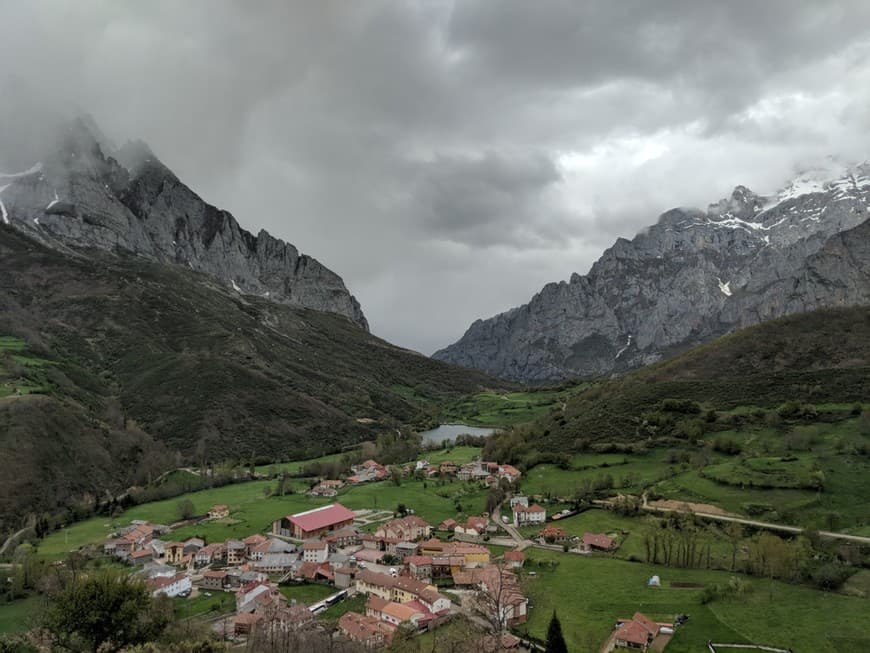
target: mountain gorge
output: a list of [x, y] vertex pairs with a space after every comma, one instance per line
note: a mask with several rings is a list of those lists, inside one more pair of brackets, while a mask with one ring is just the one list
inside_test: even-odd
[[67, 130], [62, 145], [27, 171], [0, 176], [0, 449], [7, 467], [0, 482], [0, 531], [20, 524], [24, 514], [59, 513], [80, 502], [108, 497], [186, 462], [271, 461], [315, 456], [375, 438], [381, 433], [428, 421], [442, 402], [485, 389], [506, 387], [506, 383], [399, 348], [370, 334], [362, 311], [337, 275], [293, 247], [262, 232], [256, 237], [241, 228], [231, 215], [204, 202], [140, 144], [125, 147], [108, 157], [90, 127], [81, 121]]
[[568, 282], [550, 283], [527, 304], [485, 320], [476, 321], [458, 342], [433, 354], [436, 359], [474, 368], [505, 378], [530, 382], [605, 375], [642, 366], [735, 330], [785, 315], [822, 308], [870, 303], [870, 212], [870, 164], [842, 171], [815, 171], [797, 178], [773, 197], [762, 197], [739, 185], [730, 197], [701, 210], [681, 207], [662, 214], [657, 223], [631, 240], [619, 238], [583, 277], [574, 273]]

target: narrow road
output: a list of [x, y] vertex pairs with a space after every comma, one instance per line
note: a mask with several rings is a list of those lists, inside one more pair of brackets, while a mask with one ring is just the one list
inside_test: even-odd
[[495, 515], [500, 517], [502, 504], [498, 504], [494, 509], [489, 519], [495, 524], [506, 530], [515, 543], [517, 550], [523, 550], [533, 544], [532, 541], [525, 539], [513, 525], [496, 518]]
[[[699, 517], [706, 519], [723, 522], [732, 522], [767, 530], [783, 532], [791, 534], [801, 534], [805, 529], [798, 527], [730, 516], [676, 509], [656, 507], [648, 504], [646, 492], [642, 496], [643, 501], [642, 508], [647, 511], [664, 513], [669, 512], [677, 512], [683, 514], [690, 512]], [[870, 537], [860, 536], [842, 533], [826, 531], [819, 531], [819, 536], [824, 538], [841, 540], [863, 544], [870, 544]]]

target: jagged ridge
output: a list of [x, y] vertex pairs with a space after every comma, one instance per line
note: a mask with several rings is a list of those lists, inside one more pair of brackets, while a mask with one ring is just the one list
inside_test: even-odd
[[599, 376], [648, 364], [674, 352], [773, 317], [825, 307], [868, 303], [866, 231], [870, 198], [870, 167], [865, 164], [825, 182], [805, 175], [773, 197], [762, 197], [739, 185], [730, 197], [701, 210], [681, 207], [662, 214], [657, 223], [631, 240], [618, 239], [584, 276], [573, 274], [569, 282], [549, 283], [529, 303], [489, 319], [476, 321], [458, 342], [435, 353], [433, 357], [512, 379], [527, 381], [546, 381], [575, 376]]
[[79, 118], [65, 128], [57, 148], [45, 153], [43, 160], [26, 172], [0, 176], [0, 199], [3, 221], [50, 246], [67, 251], [73, 248], [96, 248], [112, 251], [124, 250], [160, 262], [180, 264], [212, 276], [241, 293], [258, 295], [276, 302], [337, 313], [367, 330], [368, 324], [357, 300], [350, 294], [339, 276], [311, 257], [299, 253], [295, 247], [261, 231], [256, 237], [242, 228], [231, 214], [207, 203], [183, 183], [141, 142], [131, 142], [115, 151], [103, 141], [91, 123]]

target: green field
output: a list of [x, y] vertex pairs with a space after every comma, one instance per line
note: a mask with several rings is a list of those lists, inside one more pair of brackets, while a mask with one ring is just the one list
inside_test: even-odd
[[734, 459], [715, 465], [709, 465], [704, 468], [704, 476], [719, 483], [744, 487], [812, 489], [812, 468], [814, 460], [812, 456], [803, 456], [799, 458], [795, 456], [760, 456], [744, 460]]
[[[59, 559], [85, 545], [102, 543], [109, 534], [137, 519], [167, 524], [177, 520], [177, 506], [181, 500], [193, 501], [196, 514], [205, 514], [213, 504], [228, 504], [231, 513], [229, 518], [179, 528], [171, 534], [172, 539], [183, 540], [193, 536], [203, 537], [210, 543], [266, 531], [274, 520], [280, 517], [337, 501], [352, 509], [394, 510], [401, 502], [434, 525], [456, 514], [454, 498], [463, 506], [460, 515], [479, 514], [484, 510], [486, 491], [477, 486], [459, 482], [438, 485], [437, 481], [404, 481], [399, 487], [390, 482], [372, 483], [343, 489], [336, 499], [313, 498], [300, 493], [279, 497], [266, 497], [264, 491], [274, 489], [276, 481], [254, 481], [189, 493], [170, 499], [143, 504], [127, 510], [115, 519], [99, 517], [79, 522], [51, 534], [39, 543], [38, 550], [43, 557]], [[297, 490], [308, 486], [302, 481], [298, 481]]]
[[433, 464], [448, 461], [458, 464], [470, 462], [480, 457], [481, 452], [481, 448], [477, 447], [463, 446], [456, 446], [451, 448], [429, 451], [425, 451], [420, 454], [420, 458], [425, 460]]
[[[716, 505], [730, 512], [775, 522], [862, 534], [870, 527], [866, 496], [870, 496], [870, 459], [860, 452], [870, 438], [857, 417], [836, 422], [794, 427], [786, 432], [771, 427], [756, 427], [712, 433], [696, 444], [652, 449], [643, 453], [607, 454], [574, 454], [570, 460], [570, 468], [552, 464], [535, 465], [524, 474], [521, 486], [525, 494], [570, 500], [604, 478], [612, 482], [612, 492], [635, 494], [648, 490], [661, 497]], [[734, 441], [740, 452], [732, 455], [716, 449], [714, 444], [723, 440]], [[829, 405], [826, 409], [848, 412], [845, 406]], [[742, 406], [736, 413], [749, 411]]]
[[28, 394], [34, 392], [45, 392], [51, 387], [42, 368], [51, 363], [26, 351], [26, 343], [22, 339], [9, 336], [0, 336], [0, 398], [15, 394]]
[[172, 599], [176, 615], [182, 619], [215, 616], [235, 611], [235, 598], [233, 593], [214, 591], [210, 597], [201, 592], [197, 595], [188, 598], [176, 597]]
[[483, 392], [465, 397], [452, 403], [444, 409], [439, 418], [442, 423], [458, 422], [474, 426], [509, 426], [532, 421], [542, 416], [554, 407], [559, 406], [570, 396], [584, 390], [587, 385], [581, 385], [565, 390], [544, 390], [528, 392], [499, 393], [495, 392]]
[[352, 611], [364, 614], [367, 597], [362, 594], [356, 594], [351, 598], [341, 601], [330, 607], [318, 615], [318, 620], [327, 624], [334, 625], [343, 614]]
[[129, 524], [131, 519], [140, 519], [167, 524], [177, 520], [177, 506], [180, 500], [189, 500], [193, 502], [196, 514], [205, 514], [214, 503], [222, 503], [230, 506], [231, 514], [229, 519], [182, 528], [172, 533], [174, 539], [185, 539], [195, 534], [203, 536], [209, 541], [222, 541], [228, 538], [244, 536], [263, 531], [280, 516], [327, 504], [328, 500], [311, 498], [299, 493], [282, 497], [264, 497], [264, 489], [274, 489], [275, 481], [256, 481], [189, 493], [171, 499], [143, 504], [127, 510], [114, 520], [104, 517], [99, 517], [80, 522], [50, 534], [39, 545], [40, 554], [53, 559], [60, 558], [86, 544], [99, 543], [118, 528]]
[[304, 467], [313, 463], [328, 462], [339, 460], [344, 456], [349, 454], [353, 454], [355, 450], [348, 450], [350, 451], [330, 454], [311, 459], [257, 466], [255, 469], [258, 474], [269, 474], [286, 473], [291, 475], [295, 475], [301, 473]]
[[[484, 510], [487, 490], [481, 489], [476, 485], [457, 481], [439, 486], [437, 481], [413, 481], [403, 480], [401, 487], [389, 482], [371, 483], [358, 486], [341, 491], [336, 500], [353, 509], [373, 508], [383, 510], [394, 510], [400, 502], [434, 526], [450, 517], [460, 519], [468, 515], [480, 515]], [[458, 512], [455, 508], [454, 499], [460, 503], [462, 510]]]
[[[870, 642], [865, 627], [869, 607], [866, 600], [825, 593], [772, 581], [743, 578], [752, 588], [751, 593], [737, 598], [719, 599], [705, 606], [700, 603], [701, 589], [676, 589], [669, 587], [672, 581], [725, 584], [732, 575], [724, 572], [682, 570], [601, 558], [536, 551], [529, 554], [532, 559], [559, 561], [558, 568], [551, 570], [526, 563], [526, 571], [536, 571], [537, 577], [526, 579], [526, 590], [532, 605], [528, 630], [532, 635], [543, 638], [551, 615], [556, 609], [571, 652], [595, 652], [608, 636], [617, 617], [629, 618], [638, 610], [655, 619], [671, 619], [678, 613], [690, 615], [688, 623], [680, 628], [666, 650], [670, 653], [694, 653], [706, 650], [707, 640], [764, 644], [791, 648], [797, 653], [840, 653], [870, 649]], [[660, 588], [647, 588], [647, 579], [655, 573], [663, 580]]]
[[310, 583], [304, 584], [293, 584], [281, 586], [280, 591], [289, 600], [294, 600], [309, 606], [333, 594], [337, 591], [334, 587], [322, 584]]
[[654, 450], [644, 455], [618, 454], [576, 454], [571, 459], [571, 469], [564, 469], [552, 464], [543, 464], [535, 466], [524, 475], [522, 481], [522, 488], [525, 494], [570, 497], [576, 494], [583, 486], [585, 482], [592, 482], [607, 475], [613, 479], [614, 487], [632, 491], [636, 491], [660, 479], [669, 467], [664, 461], [666, 450]]
[[43, 601], [39, 596], [14, 601], [10, 603], [0, 603], [0, 634], [22, 632], [28, 630], [32, 627], [31, 621], [42, 607]]

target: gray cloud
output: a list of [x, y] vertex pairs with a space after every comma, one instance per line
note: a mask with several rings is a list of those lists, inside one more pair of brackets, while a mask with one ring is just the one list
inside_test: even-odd
[[[472, 320], [523, 303], [546, 282], [583, 272], [617, 236], [630, 237], [671, 206], [710, 203], [741, 182], [763, 192], [772, 190], [803, 163], [831, 154], [867, 159], [870, 142], [870, 4], [860, 0], [826, 3], [792, 1], [600, 2], [493, 0], [390, 2], [236, 2], [229, 0], [67, 3], [60, 0], [22, 0], [4, 5], [0, 116], [10, 138], [0, 139], [0, 160], [26, 157], [22, 144], [38, 138], [45, 115], [77, 105], [87, 110], [114, 141], [140, 137], [197, 192], [231, 211], [251, 230], [266, 228], [337, 270], [360, 299], [376, 334], [427, 353], [457, 338]], [[9, 109], [23, 92], [2, 81], [2, 75], [23, 79], [44, 98], [38, 111]]]
[[483, 247], [499, 243], [511, 243], [519, 247], [534, 245], [540, 237], [547, 237], [546, 233], [528, 232], [527, 227], [543, 220], [552, 219], [557, 212], [545, 202], [546, 194], [563, 179], [554, 162], [545, 156], [535, 154], [514, 157], [494, 152], [487, 152], [476, 156], [438, 156], [435, 160], [421, 163], [414, 172], [415, 181], [411, 195], [412, 200], [421, 210], [422, 225], [426, 231], [436, 237]]

